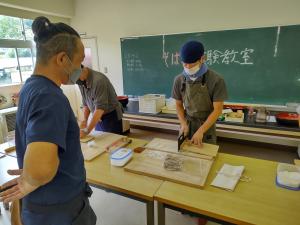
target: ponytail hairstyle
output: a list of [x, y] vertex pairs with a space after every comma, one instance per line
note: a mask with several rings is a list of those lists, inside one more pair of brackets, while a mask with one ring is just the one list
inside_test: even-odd
[[36, 62], [43, 64], [47, 64], [48, 60], [55, 55], [61, 52], [65, 52], [72, 61], [74, 54], [77, 50], [77, 42], [80, 37], [78, 33], [73, 28], [66, 24], [62, 23], [51, 23], [48, 18], [44, 17], [37, 17], [32, 24], [32, 29], [34, 36], [34, 40], [36, 44], [37, 57]]

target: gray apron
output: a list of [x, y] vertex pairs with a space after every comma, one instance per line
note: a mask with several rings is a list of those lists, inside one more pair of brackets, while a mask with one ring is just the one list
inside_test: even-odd
[[[210, 114], [212, 113], [213, 109], [213, 103], [210, 97], [206, 83], [206, 77], [207, 73], [205, 73], [202, 78], [202, 81], [187, 81], [184, 75], [184, 81], [182, 85], [183, 98], [183, 102], [185, 109], [186, 113], [186, 117], [188, 124], [189, 128], [189, 132], [188, 136], [190, 140], [194, 134], [207, 119]], [[203, 142], [214, 144], [216, 144], [216, 127], [214, 123], [203, 135]]]
[[118, 100], [118, 107], [117, 105], [116, 109], [118, 120], [121, 120], [123, 118], [123, 114], [124, 110], [122, 105]]

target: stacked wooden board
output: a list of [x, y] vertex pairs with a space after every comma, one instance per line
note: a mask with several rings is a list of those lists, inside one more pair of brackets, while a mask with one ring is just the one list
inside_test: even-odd
[[81, 141], [81, 146], [84, 158], [84, 160], [89, 161], [100, 155], [106, 151], [109, 152], [114, 150], [128, 143], [129, 139], [125, 136], [120, 135], [111, 133], [101, 132], [95, 132], [91, 134], [90, 138], [86, 138], [82, 140]]
[[[197, 147], [188, 143], [184, 143], [180, 152], [177, 149], [177, 141], [155, 138], [150, 143], [145, 146], [146, 149], [141, 153], [135, 155], [133, 160], [125, 167], [126, 171], [171, 181], [195, 187], [203, 188], [204, 185], [210, 170], [218, 151], [218, 145], [203, 144], [202, 148]], [[181, 169], [177, 171], [171, 171], [164, 168], [164, 163], [167, 156], [170, 156], [178, 158], [184, 163]]]

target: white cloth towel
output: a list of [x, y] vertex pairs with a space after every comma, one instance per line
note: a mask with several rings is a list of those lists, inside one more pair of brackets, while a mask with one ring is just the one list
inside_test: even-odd
[[213, 186], [232, 191], [234, 190], [245, 168], [244, 166], [233, 166], [228, 164], [224, 164], [220, 171], [217, 172], [217, 175], [211, 184]]

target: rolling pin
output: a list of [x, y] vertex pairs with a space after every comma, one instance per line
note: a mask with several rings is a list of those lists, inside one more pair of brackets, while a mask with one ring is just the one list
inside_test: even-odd
[[11, 146], [7, 148], [4, 150], [7, 154], [8, 153], [15, 151], [16, 147], [15, 149], [15, 146]]

